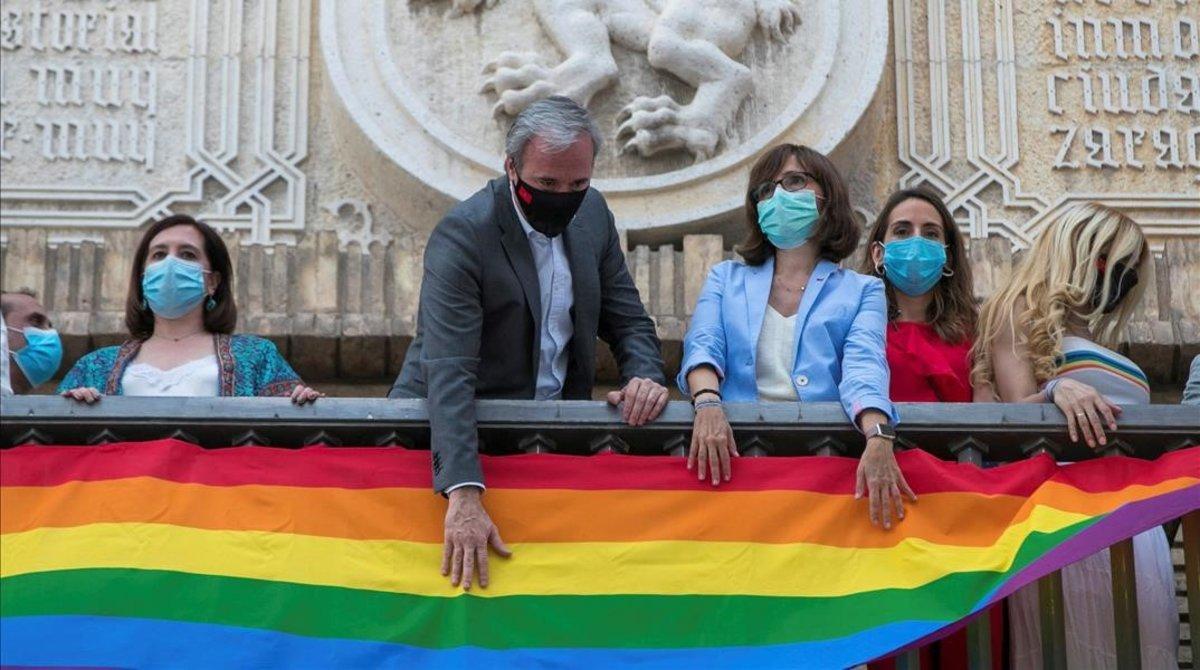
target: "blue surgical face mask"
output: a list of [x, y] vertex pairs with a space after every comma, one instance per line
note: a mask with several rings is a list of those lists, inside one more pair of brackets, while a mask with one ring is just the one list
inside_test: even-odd
[[803, 244], [811, 237], [814, 226], [819, 216], [815, 194], [810, 190], [791, 192], [777, 186], [773, 196], [757, 204], [759, 226], [768, 240], [778, 249], [790, 249], [798, 247]]
[[883, 245], [883, 264], [885, 276], [894, 287], [909, 296], [917, 296], [925, 294], [935, 286], [941, 278], [947, 259], [945, 246], [939, 241], [922, 237], [910, 237], [905, 239], [892, 241]]
[[153, 312], [159, 317], [173, 319], [186, 315], [202, 303], [206, 295], [204, 276], [206, 272], [198, 263], [181, 259], [174, 256], [168, 256], [163, 259], [146, 266], [142, 279], [142, 290], [146, 301]]
[[9, 327], [10, 331], [19, 332], [24, 336], [26, 343], [22, 349], [12, 352], [13, 359], [30, 384], [35, 387], [40, 385], [51, 379], [59, 368], [63, 357], [63, 350], [60, 336], [56, 330], [27, 327], [22, 330]]

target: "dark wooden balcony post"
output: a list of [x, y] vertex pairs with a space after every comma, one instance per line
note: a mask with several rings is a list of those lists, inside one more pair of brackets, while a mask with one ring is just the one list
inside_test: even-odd
[[[1110, 548], [1110, 556], [1115, 643], [1118, 669], [1123, 670], [1139, 670], [1141, 666], [1141, 652], [1137, 602], [1136, 569], [1133, 540], [1129, 539], [1117, 543]], [[1133, 448], [1120, 439], [1114, 439], [1103, 452], [1106, 457], [1126, 455], [1133, 455]]]
[[[968, 667], [974, 670], [992, 670], [991, 648], [992, 644], [989, 612], [985, 610], [977, 615], [967, 626]], [[959, 442], [950, 444], [950, 449], [960, 463], [968, 463], [982, 468], [984, 456], [989, 452], [986, 444], [968, 436]], [[1000, 607], [1006, 606], [1002, 603]]]
[[1191, 655], [1194, 668], [1200, 659], [1200, 510], [1189, 513], [1183, 517], [1183, 540], [1186, 590], [1187, 597]]

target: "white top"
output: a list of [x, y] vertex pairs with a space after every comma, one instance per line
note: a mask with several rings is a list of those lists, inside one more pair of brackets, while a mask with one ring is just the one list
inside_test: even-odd
[[8, 396], [13, 394], [10, 379], [9, 360], [10, 354], [8, 346], [7, 329], [1, 314], [0, 316], [0, 395]]
[[796, 357], [795, 344], [795, 332], [797, 316], [785, 317], [768, 304], [757, 345], [756, 356], [756, 372], [759, 401], [797, 401], [798, 396], [791, 377]]
[[516, 213], [528, 239], [538, 275], [541, 314], [540, 350], [535, 395], [536, 400], [555, 400], [561, 398], [567, 365], [567, 347], [573, 336], [573, 324], [570, 313], [573, 303], [573, 278], [566, 254], [564, 240], [561, 234], [551, 238], [536, 230], [528, 222], [513, 193], [513, 203]]
[[132, 396], [216, 397], [219, 393], [219, 369], [216, 356], [210, 355], [183, 364], [169, 370], [161, 370], [148, 364], [134, 362], [127, 367], [122, 377], [123, 395]]

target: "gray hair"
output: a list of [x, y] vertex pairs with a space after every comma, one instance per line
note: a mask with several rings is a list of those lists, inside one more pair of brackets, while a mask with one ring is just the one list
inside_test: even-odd
[[517, 169], [521, 168], [524, 149], [535, 136], [541, 138], [552, 154], [564, 151], [572, 145], [584, 134], [590, 137], [593, 147], [593, 158], [597, 155], [602, 144], [602, 138], [598, 127], [585, 108], [568, 98], [561, 96], [553, 96], [534, 103], [517, 115], [506, 136], [506, 153]]
[[14, 306], [9, 296], [18, 295], [23, 295], [38, 301], [38, 296], [37, 292], [30, 288], [26, 287], [20, 287], [13, 290], [0, 290], [0, 316], [7, 316]]

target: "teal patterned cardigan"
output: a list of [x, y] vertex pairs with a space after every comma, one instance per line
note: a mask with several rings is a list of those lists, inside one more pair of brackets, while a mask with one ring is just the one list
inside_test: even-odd
[[[214, 342], [219, 368], [219, 396], [288, 396], [297, 384], [303, 383], [271, 341], [256, 336], [215, 334]], [[59, 393], [75, 388], [84, 387], [94, 388], [106, 395], [123, 395], [122, 378], [126, 368], [139, 351], [142, 341], [130, 340], [121, 345], [102, 348], [92, 352], [79, 359], [63, 379], [58, 388]]]

